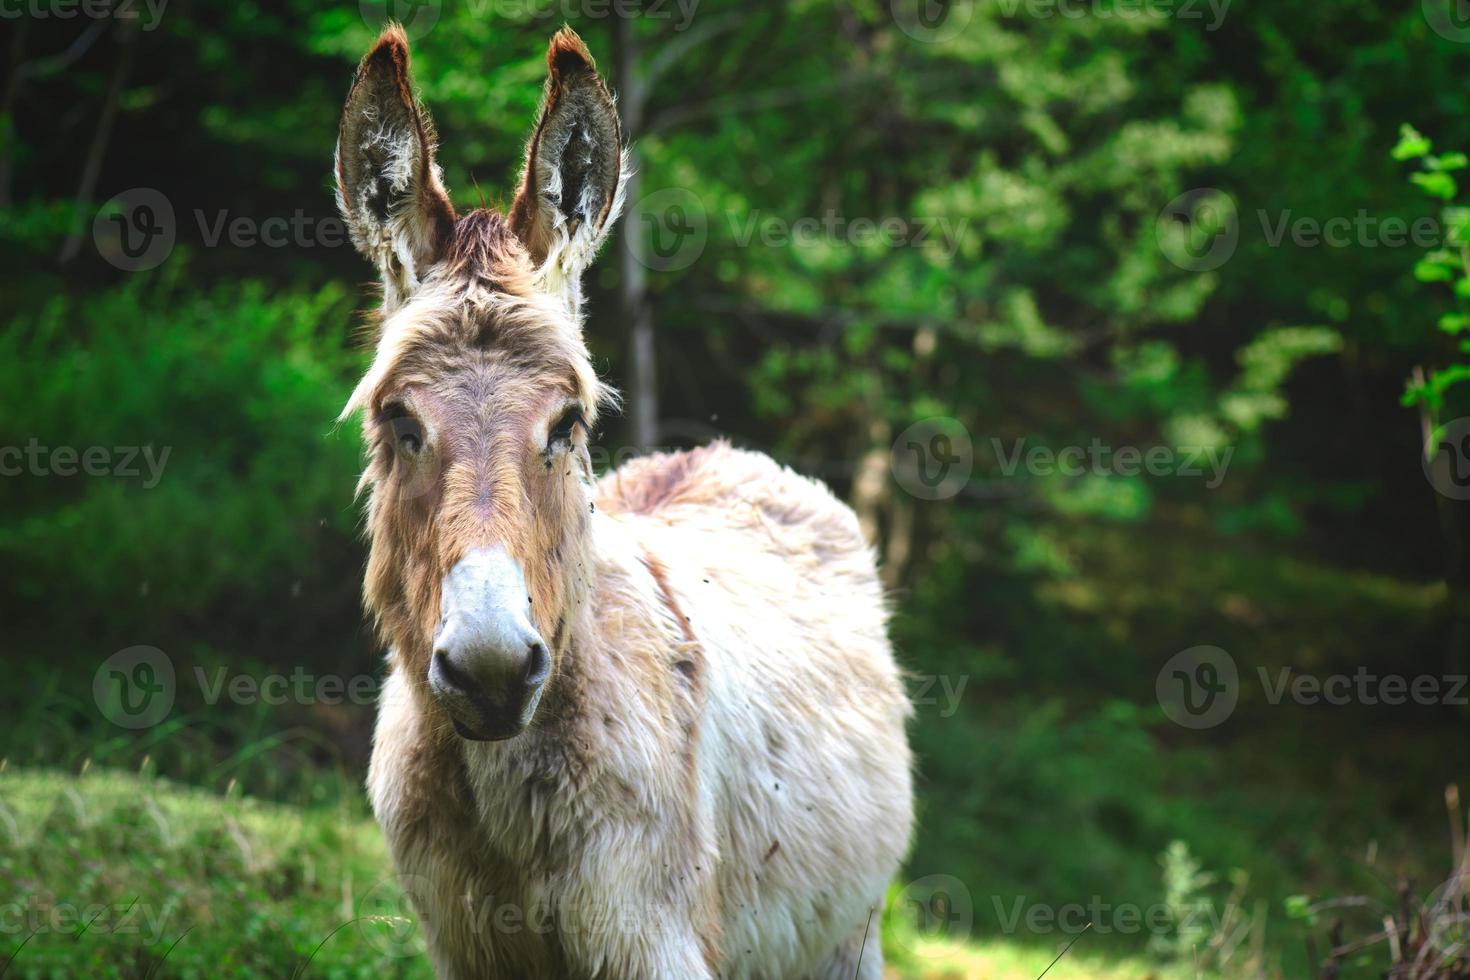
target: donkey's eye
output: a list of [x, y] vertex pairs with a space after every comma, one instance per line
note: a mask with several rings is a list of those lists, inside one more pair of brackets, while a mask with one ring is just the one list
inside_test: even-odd
[[567, 410], [551, 428], [548, 437], [548, 450], [560, 443], [569, 443], [577, 425], [585, 425], [585, 420], [579, 407], [572, 407]]
[[404, 452], [410, 455], [416, 455], [421, 451], [423, 443], [422, 428], [416, 420], [405, 418], [393, 423], [398, 447]]
[[395, 402], [384, 406], [379, 415], [379, 422], [389, 430], [398, 449], [408, 455], [416, 455], [422, 450], [424, 441], [424, 432], [422, 424], [410, 415], [402, 403]]

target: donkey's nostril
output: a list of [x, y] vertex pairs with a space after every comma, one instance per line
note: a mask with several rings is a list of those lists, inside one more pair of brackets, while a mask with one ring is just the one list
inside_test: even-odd
[[448, 686], [462, 693], [467, 693], [477, 690], [477, 686], [471, 680], [467, 674], [455, 666], [447, 652], [441, 648], [434, 651], [434, 662], [440, 677]]
[[525, 681], [526, 685], [533, 687], [543, 682], [549, 673], [549, 657], [544, 646], [538, 642], [532, 642], [529, 647], [529, 654], [527, 670]]

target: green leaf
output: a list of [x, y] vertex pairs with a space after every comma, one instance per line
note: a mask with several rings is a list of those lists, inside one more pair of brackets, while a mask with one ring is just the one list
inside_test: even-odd
[[1452, 152], [1441, 155], [1426, 157], [1424, 163], [1427, 168], [1438, 171], [1453, 171], [1463, 169], [1470, 163], [1465, 154], [1460, 152]]
[[1457, 192], [1457, 185], [1455, 181], [1449, 174], [1441, 172], [1423, 172], [1409, 175], [1410, 181], [1421, 188], [1429, 196], [1444, 200], [1452, 200]]
[[1428, 154], [1432, 146], [1431, 141], [1424, 137], [1411, 125], [1405, 123], [1401, 125], [1399, 142], [1391, 151], [1392, 159], [1402, 161], [1424, 156]]
[[1430, 258], [1418, 260], [1414, 267], [1413, 272], [1415, 279], [1421, 282], [1450, 282], [1453, 278], [1453, 270], [1445, 265]]
[[1470, 327], [1470, 315], [1455, 312], [1445, 314], [1439, 318], [1438, 327], [1441, 331], [1452, 335], [1462, 332]]
[[1285, 899], [1285, 908], [1288, 918], [1296, 920], [1305, 920], [1310, 921], [1315, 918], [1311, 910], [1311, 902], [1308, 896], [1299, 894], [1290, 896]]

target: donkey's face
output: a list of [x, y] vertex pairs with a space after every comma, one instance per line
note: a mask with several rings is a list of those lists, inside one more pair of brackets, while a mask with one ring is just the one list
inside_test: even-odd
[[346, 409], [362, 409], [370, 460], [362, 481], [370, 491], [371, 552], [364, 594], [402, 670], [438, 704], [461, 737], [483, 740], [509, 738], [528, 726], [564, 652], [568, 619], [586, 598], [585, 535], [591, 503], [592, 472], [585, 441], [604, 397], [580, 334], [581, 278], [617, 210], [622, 174], [619, 128], [614, 107], [581, 40], [566, 28], [551, 41], [545, 94], [510, 217], [479, 210], [457, 217], [441, 184], [432, 127], [413, 95], [407, 41], [391, 26], [363, 61], [345, 107], [337, 151], [338, 199], [356, 245], [381, 271], [385, 311], [374, 363]]

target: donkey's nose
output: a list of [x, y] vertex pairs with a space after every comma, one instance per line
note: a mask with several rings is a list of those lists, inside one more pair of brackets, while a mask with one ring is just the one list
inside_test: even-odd
[[515, 688], [536, 686], [542, 684], [549, 673], [549, 658], [539, 637], [533, 630], [507, 644], [498, 642], [484, 643], [480, 637], [464, 635], [474, 631], [461, 622], [450, 621], [436, 637], [434, 657], [446, 686], [465, 695], [496, 700], [499, 692], [513, 693]]
[[432, 692], [447, 711], [460, 735], [479, 740], [510, 738], [529, 725], [551, 669], [550, 653], [529, 618], [530, 602], [519, 566], [501, 547], [471, 550], [451, 571], [443, 582], [442, 625], [435, 638], [428, 678]]

